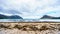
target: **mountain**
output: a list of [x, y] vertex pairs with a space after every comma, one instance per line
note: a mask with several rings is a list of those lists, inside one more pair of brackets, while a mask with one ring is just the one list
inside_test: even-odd
[[8, 16], [7, 16], [0, 14], [0, 19], [7, 19]]
[[13, 16], [9, 16], [9, 19], [24, 19], [22, 17], [15, 15], [11, 15]]
[[40, 19], [60, 19], [60, 17], [55, 17], [47, 15], [45, 15]]
[[0, 14], [0, 19], [23, 19], [23, 18], [17, 15], [8, 16]]

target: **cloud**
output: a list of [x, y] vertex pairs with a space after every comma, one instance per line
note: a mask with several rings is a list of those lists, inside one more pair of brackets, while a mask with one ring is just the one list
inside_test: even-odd
[[[2, 7], [3, 10], [3, 12], [0, 10], [0, 12], [4, 13], [4, 11], [7, 12], [4, 14], [8, 13], [13, 15], [17, 13], [19, 15], [22, 16], [25, 19], [25, 18], [31, 18], [31, 19], [41, 18], [43, 15], [48, 14], [49, 12], [52, 12], [52, 13], [55, 12], [58, 13], [59, 12], [60, 13], [59, 11], [60, 11], [59, 9], [60, 9], [60, 0], [0, 0], [0, 7]], [[13, 12], [9, 10], [15, 10]], [[53, 14], [55, 17], [56, 15]], [[55, 11], [55, 10], [57, 10]], [[5, 10], [6, 10], [6, 11]], [[58, 10], [59, 10], [59, 11]], [[58, 12], [57, 11], [58, 11]]]

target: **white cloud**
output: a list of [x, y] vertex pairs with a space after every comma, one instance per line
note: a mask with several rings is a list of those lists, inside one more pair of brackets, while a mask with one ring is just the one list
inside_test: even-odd
[[[60, 10], [60, 7], [58, 1], [60, 0], [0, 0], [1, 2], [0, 3], [0, 7], [1, 7], [5, 10], [10, 10], [8, 9], [17, 10], [17, 12], [21, 13], [23, 14], [18, 14], [24, 18], [29, 18], [35, 19], [36, 18], [40, 18], [47, 13], [49, 13], [51, 11], [59, 10], [60, 12], [59, 8]], [[58, 3], [58, 7], [57, 5]], [[11, 14], [13, 14], [12, 12]], [[1, 12], [1, 11], [0, 10], [0, 12]], [[32, 18], [32, 17], [33, 17], [34, 18]]]

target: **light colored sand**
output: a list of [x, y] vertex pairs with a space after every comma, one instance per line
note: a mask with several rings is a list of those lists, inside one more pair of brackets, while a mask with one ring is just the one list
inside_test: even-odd
[[11, 30], [7, 29], [8, 30], [4, 30], [0, 31], [0, 34], [60, 34], [60, 31], [49, 30], [38, 32], [40, 31], [22, 31], [15, 29]]
[[[60, 34], [60, 23], [0, 23], [0, 34]], [[24, 29], [25, 27], [25, 31]]]

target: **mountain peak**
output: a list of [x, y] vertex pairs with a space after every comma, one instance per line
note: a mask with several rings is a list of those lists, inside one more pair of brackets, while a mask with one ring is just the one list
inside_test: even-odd
[[45, 15], [40, 19], [60, 19], [60, 17], [56, 17], [47, 15]]
[[23, 19], [23, 18], [17, 15], [13, 15], [8, 17], [10, 17], [10, 19]]
[[0, 19], [23, 19], [23, 18], [17, 15], [8, 16], [0, 14]]

